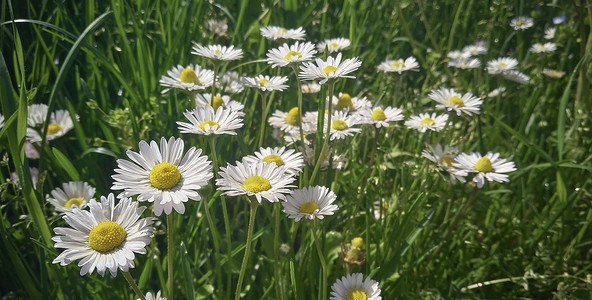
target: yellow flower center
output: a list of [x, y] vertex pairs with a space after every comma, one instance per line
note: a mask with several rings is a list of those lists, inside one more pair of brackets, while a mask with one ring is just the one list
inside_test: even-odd
[[118, 223], [111, 221], [105, 221], [93, 227], [89, 234], [89, 246], [95, 250], [99, 252], [107, 252], [118, 247], [125, 241], [127, 234], [123, 227], [121, 227]]
[[195, 72], [192, 68], [185, 68], [182, 72], [180, 78], [181, 82], [186, 83], [192, 83], [198, 85], [202, 84], [201, 83], [198, 78]]
[[302, 56], [300, 52], [294, 51], [290, 51], [285, 55], [285, 59], [288, 60], [290, 60], [293, 56], [297, 56], [299, 58], [303, 57]]
[[338, 102], [335, 108], [337, 110], [342, 110], [348, 108], [351, 110], [353, 110], [353, 104], [351, 100], [351, 96], [347, 93], [344, 93], [339, 97]]
[[294, 126], [298, 125], [300, 123], [299, 112], [298, 107], [293, 107], [288, 113], [285, 119], [286, 124], [288, 124]]
[[454, 166], [452, 164], [456, 161], [453, 158], [449, 157], [443, 157], [440, 161], [441, 164], [445, 164], [448, 168], [454, 168]]
[[281, 28], [279, 29], [278, 29], [277, 33], [278, 35], [287, 33], [287, 30], [285, 28]]
[[323, 70], [328, 77], [331, 72], [335, 72], [337, 69], [338, 68], [330, 65], [329, 65], [324, 68], [323, 69]]
[[243, 184], [243, 188], [248, 191], [254, 193], [258, 193], [260, 192], [269, 190], [271, 187], [271, 185], [267, 178], [257, 175], [256, 176], [252, 176], [248, 178], [247, 178]]
[[458, 107], [464, 107], [464, 103], [463, 101], [460, 97], [454, 96], [449, 98], [449, 104], [454, 105], [456, 105]]
[[394, 67], [405, 67], [405, 63], [402, 61], [394, 61], [391, 65]]
[[206, 130], [205, 127], [206, 124], [210, 126], [210, 129], [213, 129], [214, 126], [218, 126], [218, 128], [220, 127], [218, 123], [210, 120], [208, 120], [203, 122], [199, 125], [199, 128], [204, 131]]
[[366, 300], [367, 298], [367, 296], [365, 292], [359, 289], [355, 288], [348, 292], [346, 296], [346, 300]]
[[224, 102], [222, 97], [220, 96], [216, 96], [214, 97], [212, 102], [214, 111], [216, 111], [220, 106], [224, 106]]
[[502, 67], [507, 65], [503, 62], [501, 62], [497, 64], [499, 65], [497, 66]]
[[73, 206], [78, 207], [80, 207], [83, 201], [81, 198], [71, 198], [65, 203], [64, 207], [67, 208], [73, 208]]
[[477, 171], [485, 173], [491, 172], [493, 170], [492, 165], [490, 159], [485, 156], [478, 160], [474, 167]]
[[261, 86], [263, 87], [265, 84], [270, 82], [270, 80], [263, 78], [259, 80], [260, 87]]
[[215, 55], [218, 55], [220, 51], [221, 50], [216, 50], [214, 51]]
[[428, 117], [428, 118], [423, 119], [420, 123], [424, 125], [435, 125], [435, 121], [431, 118]]
[[150, 182], [155, 188], [162, 190], [166, 190], [171, 188], [177, 185], [181, 178], [181, 175], [177, 167], [173, 164], [166, 162], [162, 162], [153, 167], [151, 171], [149, 176]]
[[48, 125], [47, 134], [54, 134], [64, 129], [59, 125], [56, 123], [51, 123]]
[[332, 121], [332, 128], [336, 130], [344, 130], [348, 128], [348, 126], [345, 121], [341, 120], [334, 120], [336, 121]]
[[310, 201], [308, 202], [304, 202], [306, 203], [302, 204], [299, 211], [302, 213], [309, 214], [313, 214], [317, 209], [318, 211], [319, 207], [317, 203]]
[[521, 20], [517, 22], [517, 25], [521, 26], [526, 24], [526, 22], [522, 20]]
[[338, 44], [334, 42], [334, 43], [329, 44], [328, 48], [331, 48], [329, 49], [333, 48], [333, 49], [338, 47]]
[[388, 202], [383, 202], [382, 205], [383, 211], [384, 211], [388, 210], [389, 206]]
[[378, 108], [373, 111], [371, 119], [374, 121], [384, 121], [386, 118], [384, 111], [382, 109]]
[[284, 165], [284, 162], [280, 156], [271, 154], [263, 158], [263, 161], [271, 163], [271, 162], [275, 163], [278, 167]]
[[351, 240], [351, 246], [356, 248], [360, 248], [362, 247], [364, 242], [362, 238], [360, 237], [356, 237]]

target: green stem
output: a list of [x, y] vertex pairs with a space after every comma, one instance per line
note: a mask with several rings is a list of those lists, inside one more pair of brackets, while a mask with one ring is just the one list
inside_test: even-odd
[[[219, 265], [221, 261], [220, 257], [219, 234], [216, 227], [209, 209], [208, 201], [203, 205], [208, 225], [212, 233], [212, 238], [214, 242], [214, 255], [215, 259], [216, 269], [219, 270]], [[218, 175], [218, 165], [217, 156], [215, 148], [215, 137], [211, 138], [208, 138], [214, 169], [214, 174]], [[220, 272], [216, 272], [216, 276], [219, 284], [222, 282]]]
[[211, 107], [214, 107], [214, 100], [216, 88], [216, 82], [220, 65], [219, 64], [218, 62], [214, 62], [214, 67], [213, 82], [211, 88], [211, 98], [210, 103]]
[[251, 251], [252, 235], [253, 234], [254, 222], [255, 217], [258, 206], [259, 205], [257, 201], [253, 201], [249, 200], [251, 205], [249, 221], [245, 250], [242, 262], [237, 285], [235, 296], [235, 300], [239, 300], [245, 273], [246, 268], [248, 261], [249, 255]]
[[172, 212], [166, 216], [167, 221], [167, 262], [168, 266], [167, 270], [168, 274], [168, 300], [174, 300], [173, 293], [174, 288], [173, 283], [173, 279], [174, 271], [173, 273], [174, 251], [174, 235], [173, 237], [174, 231], [174, 213]]
[[298, 121], [300, 137], [302, 147], [306, 146], [305, 145], [304, 140], [304, 136], [302, 126], [302, 121], [303, 117], [302, 110], [302, 86], [300, 78], [298, 76], [298, 66], [296, 65], [291, 65], [292, 69], [297, 80], [298, 92], [298, 105], [299, 123]]
[[279, 259], [279, 241], [280, 223], [280, 219], [281, 205], [279, 202], [274, 204], [274, 252], [274, 268], [276, 284], [276, 291], [278, 299], [284, 299], [282, 290], [281, 285], [281, 265]]
[[132, 277], [129, 272], [122, 272], [123, 275], [126, 280], [130, 286], [134, 291], [142, 300], [146, 300], [145, 296], [144, 295], [140, 290], [134, 279]]
[[325, 261], [323, 252], [320, 245], [318, 236], [316, 232], [316, 229], [314, 220], [313, 219], [311, 230], [313, 234], [314, 238], [314, 241], [321, 264], [322, 270], [322, 300], [326, 299], [327, 293], [327, 266]]
[[[329, 101], [328, 116], [326, 127], [326, 135], [320, 153], [318, 154], [317, 161], [314, 168], [313, 172], [309, 181], [310, 184], [314, 183], [314, 180], [317, 174], [320, 169], [320, 165], [322, 164], [323, 159], [330, 137], [331, 122], [332, 112], [332, 104], [335, 82], [330, 80], [327, 84], [328, 84], [328, 97]], [[324, 113], [323, 111], [318, 113]], [[323, 101], [325, 100], [320, 100]]]
[[261, 93], [262, 105], [262, 117], [260, 129], [259, 139], [258, 144], [258, 148], [261, 148], [263, 140], [266, 127], [267, 106], [267, 92], [263, 92]]

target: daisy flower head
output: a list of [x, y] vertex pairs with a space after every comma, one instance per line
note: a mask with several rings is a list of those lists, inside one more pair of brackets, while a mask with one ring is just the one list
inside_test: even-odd
[[269, 92], [277, 90], [282, 91], [289, 87], [285, 84], [289, 79], [285, 76], [273, 76], [263, 75], [259, 75], [253, 78], [251, 77], [243, 77], [243, 81], [244, 85], [248, 87], [255, 88], [262, 92]]
[[428, 130], [435, 131], [437, 132], [442, 130], [446, 126], [448, 119], [448, 114], [437, 115], [436, 113], [428, 114], [430, 113], [422, 113], [417, 116], [411, 116], [409, 120], [405, 121], [405, 125], [409, 128], [415, 129], [422, 133]]
[[[157, 293], [153, 295], [152, 293], [148, 292], [146, 293], [145, 298], [147, 300], [165, 300], [167, 299], [161, 296], [161, 291], [158, 291]], [[139, 298], [135, 300], [140, 300], [140, 298]]]
[[273, 148], [267, 147], [269, 148], [262, 148], [257, 152], [254, 153], [254, 156], [248, 156], [244, 157], [244, 161], [252, 164], [257, 161], [261, 161], [271, 163], [275, 163], [279, 167], [284, 166], [286, 172], [294, 176], [298, 175], [301, 172], [304, 165], [304, 161], [302, 153], [296, 151], [292, 149], [287, 149], [284, 147], [279, 148], [277, 147]]
[[284, 67], [290, 65], [297, 65], [305, 61], [310, 61], [314, 56], [317, 52], [314, 45], [310, 42], [302, 43], [297, 42], [292, 45], [284, 44], [278, 48], [275, 48], [268, 51], [266, 60], [268, 64], [271, 64], [273, 69], [277, 66]]
[[391, 72], [396, 72], [401, 75], [405, 71], [419, 71], [419, 65], [414, 57], [410, 57], [403, 60], [404, 59], [391, 60], [387, 60], [381, 63], [377, 68], [379, 72], [381, 71], [386, 73]]
[[126, 153], [130, 160], [117, 159], [118, 168], [114, 170], [117, 174], [111, 176], [115, 181], [112, 187], [113, 190], [123, 190], [118, 197], [122, 198], [137, 195], [137, 200], [141, 202], [146, 201], [154, 203], [154, 214], [159, 217], [163, 211], [168, 215], [174, 210], [182, 215], [185, 211], [184, 201], [192, 200], [199, 201], [201, 197], [198, 192], [201, 187], [206, 185], [213, 176], [211, 163], [206, 156], [201, 156], [202, 150], [192, 147], [183, 155], [184, 144], [183, 140], [172, 137], [167, 141], [163, 136], [160, 142], [160, 148], [154, 140], [148, 144], [145, 140], [139, 143], [139, 152], [128, 150]]
[[32, 104], [28, 106], [28, 113], [27, 122], [28, 126], [34, 128], [42, 126], [45, 122], [48, 110], [48, 106], [45, 104]]
[[322, 186], [315, 186], [313, 187], [306, 187], [301, 189], [295, 190], [290, 194], [286, 196], [286, 201], [282, 202], [284, 212], [287, 213], [289, 218], [293, 219], [297, 222], [304, 218], [309, 220], [318, 219], [322, 219], [327, 215], [333, 215], [338, 208], [337, 205], [332, 204], [336, 199], [337, 197], [333, 191], [326, 187]]
[[514, 30], [525, 30], [533, 26], [534, 24], [533, 19], [529, 17], [523, 16], [519, 16], [519, 17], [512, 19], [510, 23], [510, 26], [514, 28]]
[[545, 75], [552, 78], [557, 79], [561, 78], [562, 77], [566, 74], [566, 72], [553, 69], [545, 68], [544, 68], [542, 72]]
[[548, 40], [550, 40], [554, 38], [556, 33], [556, 27], [549, 27], [551, 28], [547, 28], [544, 33], [544, 38]]
[[483, 55], [487, 53], [487, 49], [486, 45], [476, 44], [472, 45], [465, 46], [462, 50], [462, 51], [466, 53], [468, 53], [470, 56], [474, 56]]
[[428, 149], [422, 151], [422, 156], [437, 164], [438, 167], [449, 173], [452, 183], [456, 183], [457, 180], [463, 183], [467, 181], [464, 177], [468, 175], [468, 172], [465, 170], [461, 170], [454, 167], [453, 163], [457, 163], [455, 159], [459, 152], [457, 147], [453, 147], [445, 145], [443, 149], [439, 143], [434, 147], [428, 144]]
[[203, 46], [197, 43], [193, 42], [191, 54], [211, 59], [216, 63], [223, 61], [229, 61], [241, 59], [243, 56], [242, 50], [237, 48], [235, 49], [233, 45], [229, 46], [213, 45]]
[[216, 184], [219, 190], [224, 191], [221, 195], [236, 196], [245, 195], [249, 197], [254, 197], [260, 204], [263, 198], [271, 202], [278, 202], [280, 199], [285, 201], [285, 194], [290, 193], [290, 189], [294, 187], [291, 183], [294, 181], [294, 177], [287, 172], [284, 166], [279, 166], [275, 163], [260, 161], [249, 162], [243, 159], [242, 162], [236, 162], [236, 166], [228, 164], [227, 167], [221, 167], [219, 172], [220, 178], [216, 180]]
[[[355, 112], [364, 110], [370, 108], [373, 104], [365, 97], [351, 97], [351, 95], [347, 93], [342, 93], [340, 92], [337, 98], [335, 95], [332, 100], [333, 104], [333, 109], [338, 110], [345, 110], [351, 112]], [[328, 96], [327, 99], [328, 101]]]
[[[51, 113], [50, 117], [50, 121], [46, 133], [46, 139], [49, 141], [63, 136], [72, 129], [73, 129], [74, 125], [70, 113], [66, 110], [58, 110]], [[78, 116], [75, 117], [78, 118]]]
[[226, 33], [228, 29], [228, 25], [226, 21], [226, 20], [207, 19], [205, 26], [208, 31], [221, 36], [226, 35]]
[[501, 57], [503, 58], [499, 58], [489, 61], [486, 68], [489, 74], [498, 74], [513, 70], [518, 66], [518, 62], [516, 59], [509, 57]]
[[299, 129], [301, 122], [298, 107], [294, 107], [287, 112], [285, 112], [278, 110], [276, 110], [269, 119], [268, 121], [271, 126], [275, 128], [278, 128], [283, 131], [286, 132], [297, 129]]
[[558, 49], [557, 48], [556, 44], [551, 42], [548, 42], [543, 44], [541, 43], [534, 43], [530, 49], [531, 52], [536, 53], [549, 53], [553, 52]]
[[[330, 140], [332, 141], [336, 139], [345, 139], [346, 136], [351, 136], [355, 133], [361, 132], [363, 130], [360, 128], [352, 127], [362, 123], [359, 117], [355, 115], [350, 114], [346, 111], [335, 111], [332, 116], [330, 132]], [[328, 118], [326, 118], [325, 122], [328, 122]]]
[[368, 277], [365, 280], [362, 273], [352, 273], [337, 280], [331, 287], [331, 295], [330, 300], [348, 300], [355, 299], [378, 300], [382, 299], [380, 295], [381, 291], [378, 282]]
[[196, 107], [201, 108], [208, 106], [212, 106], [215, 112], [219, 107], [222, 107], [234, 111], [236, 111], [240, 118], [244, 116], [243, 108], [244, 110], [244, 105], [241, 103], [232, 99], [227, 95], [216, 94], [212, 100], [211, 93], [204, 93], [202, 94], [196, 94], [194, 99]]
[[203, 135], [218, 135], [223, 134], [236, 135], [235, 129], [243, 128], [243, 119], [239, 116], [239, 112], [233, 110], [228, 108], [219, 107], [215, 112], [211, 106], [207, 106], [202, 108], [197, 108], [183, 113], [185, 117], [189, 120], [189, 123], [176, 121], [179, 126], [180, 133], [189, 133]]
[[339, 52], [335, 58], [331, 56], [327, 57], [327, 61], [317, 58], [314, 63], [310, 62], [305, 62], [300, 67], [301, 71], [299, 77], [304, 80], [312, 80], [321, 79], [320, 84], [324, 84], [330, 80], [335, 81], [340, 78], [354, 78], [356, 76], [346, 75], [357, 70], [361, 66], [362, 62], [356, 57], [341, 61], [343, 55]]
[[468, 58], [472, 55], [468, 52], [467, 52], [459, 50], [452, 50], [454, 51], [450, 51], [447, 55], [448, 58], [452, 60], [464, 58]]
[[529, 76], [521, 72], [515, 70], [511, 70], [503, 73], [503, 77], [506, 79], [522, 84], [528, 84], [530, 80]]
[[429, 98], [439, 103], [435, 106], [438, 108], [442, 108], [446, 109], [450, 111], [454, 110], [459, 117], [463, 113], [468, 115], [477, 114], [481, 113], [479, 112], [480, 106], [483, 102], [480, 98], [476, 97], [471, 93], [465, 93], [464, 95], [455, 91], [452, 89], [441, 88], [437, 90], [432, 90], [428, 95]]
[[372, 124], [378, 128], [385, 127], [389, 127], [390, 122], [400, 121], [404, 119], [401, 108], [395, 108], [388, 106], [386, 108], [381, 106], [377, 106], [371, 109], [367, 109], [362, 112], [361, 116], [363, 120], [362, 122], [366, 124]]
[[275, 41], [278, 40], [290, 40], [288, 39], [297, 40], [304, 40], [306, 34], [305, 30], [301, 27], [294, 29], [287, 29], [283, 27], [277, 26], [266, 26], [259, 29], [262, 36], [269, 40]]
[[476, 173], [472, 181], [476, 183], [478, 188], [482, 188], [486, 179], [487, 181], [504, 182], [509, 182], [508, 175], [505, 174], [516, 170], [515, 166], [513, 162], [507, 162], [506, 159], [499, 158], [499, 153], [494, 153], [490, 151], [484, 157], [478, 152], [474, 152], [469, 154], [463, 153], [459, 154], [456, 158], [456, 163], [451, 164], [456, 168], [471, 173]]
[[88, 204], [90, 211], [82, 210], [77, 208], [66, 212], [63, 218], [72, 228], [56, 227], [53, 231], [57, 234], [52, 239], [55, 243], [54, 247], [66, 249], [55, 258], [53, 262], [65, 266], [76, 260], [81, 259], [78, 265], [81, 269], [79, 275], [92, 274], [95, 270], [103, 277], [107, 268], [114, 278], [118, 269], [124, 272], [128, 272], [130, 268], [134, 268], [134, 262], [135, 254], [146, 254], [146, 246], [151, 242], [154, 229], [152, 225], [155, 219], [151, 217], [139, 219], [146, 207], [138, 207], [138, 202], [127, 198], [122, 198], [116, 206], [114, 202], [114, 197], [112, 193], [105, 197], [101, 197], [101, 202], [91, 199]]
[[57, 188], [51, 191], [51, 197], [47, 197], [47, 201], [54, 206], [57, 211], [62, 212], [66, 212], [71, 211], [75, 208], [84, 209], [87, 205], [88, 201], [92, 200], [96, 189], [85, 182], [78, 181], [76, 182], [70, 182], [62, 184], [62, 188]]
[[213, 70], [203, 69], [198, 65], [189, 64], [188, 66], [184, 67], [182, 65], [178, 65], [167, 72], [167, 76], [163, 75], [159, 81], [161, 86], [165, 87], [161, 93], [163, 94], [167, 92], [172, 88], [173, 88], [188, 92], [196, 91], [205, 89], [213, 84], [213, 75], [214, 77]]
[[473, 58], [460, 58], [458, 59], [452, 60], [448, 62], [448, 66], [451, 67], [462, 69], [473, 69], [481, 67], [481, 63], [479, 59]]
[[302, 93], [307, 94], [317, 93], [320, 92], [321, 88], [321, 85], [315, 82], [309, 82], [311, 83], [303, 84], [302, 87]]
[[326, 50], [324, 49], [327, 48], [329, 53], [339, 52], [340, 51], [348, 48], [351, 44], [349, 39], [345, 38], [334, 38], [330, 39], [327, 39], [317, 44], [317, 48], [320, 53], [322, 53]]

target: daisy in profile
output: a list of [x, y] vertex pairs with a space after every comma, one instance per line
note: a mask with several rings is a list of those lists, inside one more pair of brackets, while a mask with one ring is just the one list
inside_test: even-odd
[[[165, 300], [167, 299], [161, 296], [161, 291], [158, 291], [157, 293], [153, 295], [152, 293], [148, 292], [145, 296], [146, 300]], [[139, 298], [135, 300], [140, 300], [140, 298]]]
[[506, 91], [506, 87], [504, 87], [503, 86], [495, 89], [488, 93], [488, 97], [492, 98], [501, 95]]
[[382, 299], [380, 295], [381, 291], [379, 287], [379, 283], [368, 276], [365, 280], [362, 273], [354, 273], [341, 277], [343, 278], [337, 280], [331, 287], [331, 295], [330, 300], [349, 300], [353, 299], [378, 300]]
[[312, 83], [303, 84], [302, 87], [302, 93], [307, 94], [317, 93], [320, 92], [321, 88], [321, 85], [315, 82], [310, 82]]
[[456, 59], [448, 62], [448, 66], [451, 67], [462, 69], [473, 69], [481, 67], [481, 63], [479, 59], [473, 58], [459, 58], [461, 59]]
[[290, 65], [297, 65], [303, 62], [312, 60], [314, 56], [317, 52], [315, 49], [315, 45], [309, 42], [303, 43], [296, 42], [296, 43], [292, 45], [284, 44], [278, 48], [275, 48], [268, 51], [266, 60], [268, 64], [271, 64], [273, 69], [277, 66], [284, 67]]
[[190, 199], [197, 201], [202, 200], [197, 190], [206, 185], [213, 176], [211, 163], [206, 156], [201, 156], [202, 150], [191, 147], [183, 156], [184, 144], [183, 140], [172, 137], [167, 141], [163, 136], [160, 142], [160, 149], [155, 140], [148, 144], [145, 140], [139, 143], [139, 152], [128, 150], [126, 153], [130, 160], [117, 159], [118, 167], [112, 177], [115, 181], [112, 187], [113, 190], [123, 190], [118, 197], [122, 198], [137, 195], [137, 200], [141, 202], [146, 201], [154, 203], [154, 214], [159, 217], [163, 211], [168, 215], [174, 210], [182, 215], [185, 211], [184, 203]]
[[453, 50], [448, 53], [447, 56], [449, 58], [452, 60], [464, 58], [468, 58], [472, 55], [469, 53], [464, 51], [458, 50]]
[[556, 44], [555, 44], [551, 42], [548, 42], [543, 44], [539, 43], [534, 43], [530, 49], [531, 52], [536, 53], [550, 53], [556, 51], [557, 47]]
[[498, 74], [513, 70], [518, 66], [518, 62], [516, 59], [509, 57], [503, 57], [501, 58], [495, 59], [488, 62], [486, 68], [489, 74]]
[[28, 110], [27, 125], [32, 128], [36, 128], [42, 126], [45, 122], [48, 110], [48, 106], [45, 104], [32, 104], [28, 106]]
[[254, 197], [260, 204], [263, 198], [271, 202], [278, 202], [280, 199], [285, 201], [285, 194], [290, 193], [290, 189], [295, 186], [291, 185], [295, 178], [287, 173], [284, 166], [279, 167], [274, 163], [259, 161], [250, 163], [244, 160], [241, 162], [236, 161], [236, 166], [228, 164], [227, 167], [221, 167], [219, 172], [220, 178], [216, 180], [216, 184], [219, 190], [224, 191], [221, 195], [236, 196], [244, 195], [250, 197]]
[[453, 184], [459, 181], [463, 183], [466, 182], [465, 176], [469, 173], [465, 170], [458, 169], [452, 164], [457, 163], [455, 159], [459, 152], [457, 147], [453, 147], [445, 145], [443, 149], [439, 143], [434, 147], [428, 144], [428, 149], [422, 151], [422, 156], [437, 164], [437, 166], [448, 173]]
[[468, 115], [477, 114], [481, 113], [479, 112], [480, 106], [483, 102], [480, 98], [476, 97], [471, 93], [465, 93], [464, 95], [455, 91], [452, 89], [441, 88], [437, 90], [432, 90], [428, 95], [429, 98], [439, 103], [435, 106], [438, 108], [442, 108], [446, 109], [450, 111], [454, 110], [459, 117], [463, 113]]
[[485, 43], [485, 45], [479, 44], [472, 44], [474, 45], [469, 45], [464, 47], [462, 50], [463, 52], [467, 53], [471, 56], [474, 56], [483, 55], [487, 53], [487, 48]]
[[515, 171], [516, 169], [513, 162], [506, 162], [506, 159], [499, 158], [499, 153], [494, 153], [490, 151], [484, 157], [478, 152], [474, 152], [470, 154], [462, 153], [456, 157], [456, 163], [451, 164], [456, 168], [471, 173], [476, 173], [472, 181], [476, 183], [478, 188], [482, 188], [486, 179], [487, 181], [504, 182], [509, 182], [508, 175], [504, 174]]
[[545, 75], [552, 78], [557, 79], [562, 78], [566, 73], [563, 71], [556, 70], [554, 69], [544, 68], [542, 72]]
[[369, 109], [364, 110], [361, 114], [362, 122], [366, 124], [372, 124], [378, 128], [385, 127], [389, 127], [390, 122], [400, 121], [404, 119], [404, 117], [402, 113], [402, 109], [398, 108], [377, 106], [375, 108]]
[[330, 39], [327, 39], [317, 44], [317, 48], [320, 53], [322, 53], [326, 50], [324, 49], [327, 48], [329, 53], [339, 52], [342, 50], [347, 49], [350, 45], [350, 40], [346, 38], [334, 38]]
[[377, 68], [379, 72], [381, 71], [386, 73], [391, 72], [395, 72], [401, 74], [405, 71], [419, 71], [419, 65], [414, 57], [410, 57], [403, 60], [404, 59], [391, 60], [387, 60], [381, 63]]
[[519, 17], [512, 19], [510, 23], [510, 26], [514, 28], [514, 30], [525, 30], [533, 26], [534, 24], [533, 19], [529, 17], [523, 16], [519, 16]]
[[515, 70], [511, 70], [503, 73], [503, 77], [506, 79], [522, 84], [528, 84], [530, 80], [529, 76], [525, 74]]
[[278, 110], [276, 110], [269, 119], [268, 121], [271, 126], [279, 129], [286, 132], [293, 130], [299, 130], [299, 126], [301, 122], [299, 114], [299, 110], [298, 107], [294, 107], [287, 112], [285, 112]]
[[[331, 125], [330, 140], [332, 141], [336, 139], [345, 139], [346, 136], [351, 136], [355, 133], [361, 132], [363, 130], [361, 128], [353, 127], [362, 123], [359, 117], [355, 115], [349, 114], [345, 111], [336, 111], [332, 117]], [[324, 121], [327, 122], [328, 118]]]
[[86, 208], [87, 204], [94, 196], [96, 189], [85, 182], [79, 181], [64, 183], [61, 188], [57, 188], [51, 191], [51, 197], [47, 197], [47, 201], [54, 206], [57, 211], [62, 212], [67, 212], [71, 211], [75, 208], [83, 209]]
[[55, 243], [55, 247], [66, 249], [55, 258], [53, 262], [65, 266], [76, 260], [81, 259], [78, 265], [81, 269], [79, 275], [92, 274], [95, 270], [103, 277], [107, 268], [114, 278], [118, 269], [124, 272], [128, 272], [130, 268], [134, 268], [134, 262], [135, 254], [146, 254], [146, 246], [150, 244], [154, 229], [152, 225], [155, 219], [151, 217], [140, 219], [145, 207], [138, 207], [138, 202], [133, 201], [129, 198], [122, 198], [116, 206], [114, 202], [114, 197], [112, 193], [106, 198], [101, 196], [101, 203], [91, 199], [88, 204], [90, 211], [83, 210], [76, 208], [71, 211], [65, 212], [63, 219], [73, 228], [56, 227], [53, 231], [57, 234], [52, 239]]
[[236, 111], [219, 107], [215, 112], [211, 106], [207, 106], [202, 108], [196, 108], [192, 110], [184, 112], [184, 116], [189, 120], [189, 123], [176, 121], [179, 126], [180, 133], [188, 133], [204, 135], [216, 135], [223, 134], [236, 135], [235, 129], [242, 128], [243, 124], [242, 120]]
[[327, 61], [317, 58], [314, 63], [310, 62], [306, 62], [300, 67], [301, 71], [299, 77], [304, 80], [314, 80], [321, 79], [320, 84], [324, 84], [330, 80], [334, 81], [340, 78], [354, 78], [356, 76], [346, 75], [357, 70], [361, 66], [362, 62], [356, 57], [341, 61], [343, 55], [339, 52], [335, 58], [331, 56], [327, 57]]
[[339, 93], [338, 97], [334, 96], [332, 100], [333, 100], [333, 108], [336, 110], [346, 110], [350, 112], [356, 112], [371, 108], [372, 104], [366, 97], [352, 97], [347, 93]]
[[437, 132], [442, 130], [446, 126], [448, 119], [448, 114], [439, 115], [439, 116], [434, 113], [430, 114], [426, 113], [422, 113], [417, 116], [411, 116], [409, 120], [404, 123], [408, 128], [416, 129], [420, 132], [425, 132], [428, 130], [436, 131]]
[[327, 215], [333, 215], [338, 208], [337, 205], [332, 204], [336, 199], [337, 197], [333, 191], [326, 187], [322, 186], [316, 186], [312, 187], [306, 187], [301, 189], [295, 190], [290, 194], [286, 196], [286, 201], [281, 202], [284, 208], [283, 211], [287, 214], [289, 218], [293, 219], [297, 222], [304, 218], [309, 220], [318, 219], [322, 219]]
[[247, 87], [256, 88], [261, 92], [282, 91], [289, 87], [285, 84], [289, 79], [285, 76], [273, 76], [263, 75], [259, 75], [255, 77], [243, 77], [243, 84]]
[[288, 39], [297, 40], [304, 40], [306, 34], [305, 30], [301, 27], [294, 29], [287, 29], [283, 27], [277, 26], [266, 26], [259, 29], [262, 36], [269, 40], [275, 41], [278, 40], [290, 40]]
[[213, 45], [203, 46], [199, 44], [194, 42], [191, 53], [192, 54], [210, 59], [217, 63], [223, 61], [228, 61], [237, 60], [243, 57], [242, 49], [235, 49], [233, 45], [229, 46]]
[[548, 40], [550, 40], [554, 38], [556, 33], [556, 28], [554, 27], [549, 27], [551, 28], [547, 28], [544, 33], [544, 38]]
[[214, 74], [212, 70], [203, 69], [198, 65], [189, 64], [189, 65], [185, 67], [178, 65], [167, 72], [167, 76], [163, 75], [159, 81], [161, 86], [165, 87], [161, 93], [163, 94], [167, 92], [172, 88], [175, 88], [183, 91], [190, 92], [205, 89], [213, 84], [213, 78]]
[[219, 107], [222, 107], [236, 112], [240, 117], [244, 116], [243, 108], [244, 110], [244, 105], [239, 102], [232, 99], [227, 95], [216, 94], [212, 100], [211, 93], [205, 93], [201, 94], [196, 94], [194, 100], [197, 108], [203, 108], [207, 106], [212, 106], [215, 112]]
[[285, 147], [277, 148], [279, 147], [271, 148], [262, 148], [258, 151], [254, 153], [254, 156], [245, 156], [242, 161], [252, 164], [258, 161], [261, 161], [271, 163], [275, 163], [279, 167], [284, 166], [286, 172], [294, 176], [298, 175], [301, 172], [304, 165], [304, 161], [302, 153], [296, 151], [292, 149], [286, 149]]

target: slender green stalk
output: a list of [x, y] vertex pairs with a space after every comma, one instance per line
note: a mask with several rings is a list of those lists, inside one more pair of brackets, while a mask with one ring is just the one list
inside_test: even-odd
[[168, 277], [168, 300], [173, 300], [174, 280], [173, 281], [174, 271], [173, 269], [174, 263], [174, 212], [171, 212], [167, 217], [167, 259], [168, 269], [167, 267]]
[[211, 97], [210, 104], [213, 108], [214, 106], [214, 100], [216, 89], [216, 82], [219, 70], [220, 64], [221, 63], [215, 62], [214, 61], [214, 66], [213, 82], [211, 88]]
[[297, 80], [298, 96], [298, 112], [299, 116], [298, 121], [300, 137], [302, 147], [306, 146], [305, 145], [304, 140], [304, 136], [302, 126], [302, 121], [303, 117], [302, 110], [302, 86], [300, 78], [298, 76], [298, 66], [296, 65], [289, 65], [291, 66], [295, 76]]
[[[366, 173], [362, 181], [362, 184], [360, 192], [358, 195], [355, 207], [352, 212], [351, 217], [355, 216], [363, 199], [365, 195], [365, 189], [367, 185], [368, 180], [371, 173], [374, 161], [377, 148], [377, 143], [380, 131], [381, 128], [375, 128], [375, 132], [373, 144], [372, 149], [370, 156], [370, 160], [367, 168]], [[353, 224], [355, 222], [349, 222], [349, 224]]]
[[259, 204], [256, 200], [249, 200], [251, 205], [250, 212], [248, 229], [245, 250], [242, 262], [237, 285], [235, 296], [235, 300], [239, 300], [247, 264], [248, 264], [248, 260], [250, 255], [251, 249], [252, 237], [256, 212]]
[[281, 286], [281, 277], [282, 279], [281, 270], [281, 264], [279, 260], [279, 240], [280, 224], [280, 220], [281, 204], [278, 202], [274, 204], [274, 241], [273, 245], [274, 257], [274, 269], [276, 285], [276, 291], [278, 299], [284, 299], [283, 290]]
[[334, 90], [335, 82], [331, 80], [327, 83], [328, 87], [328, 99], [331, 99], [327, 102], [329, 103], [328, 113], [328, 117], [326, 125], [326, 134], [324, 142], [319, 155], [318, 155], [316, 163], [313, 172], [309, 181], [310, 184], [314, 183], [314, 180], [319, 170], [323, 160], [328, 144], [330, 138], [332, 110], [332, 102]]
[[268, 112], [267, 103], [267, 97], [268, 93], [267, 92], [263, 92], [261, 93], [262, 105], [262, 118], [261, 122], [259, 138], [258, 143], [258, 148], [261, 148], [264, 137], [264, 135], [266, 127], [266, 117]]
[[140, 290], [134, 279], [132, 277], [129, 272], [122, 272], [124, 277], [130, 286], [134, 291], [142, 300], [146, 300], [145, 296], [144, 295]]
[[327, 295], [327, 266], [322, 249], [320, 245], [319, 238], [316, 232], [315, 220], [313, 220], [311, 230], [314, 237], [314, 241], [321, 265], [322, 269], [322, 300], [326, 299]]
[[[209, 227], [212, 234], [212, 238], [214, 243], [214, 255], [215, 259], [216, 269], [219, 270], [219, 265], [221, 261], [220, 257], [219, 234], [216, 227], [209, 209], [208, 201], [203, 205], [206, 218]], [[217, 177], [217, 171], [218, 167], [217, 156], [215, 149], [215, 138], [207, 138], [210, 145], [210, 149], [213, 162], [214, 166], [214, 172]], [[216, 276], [219, 284], [222, 282], [220, 272], [216, 272]]]

